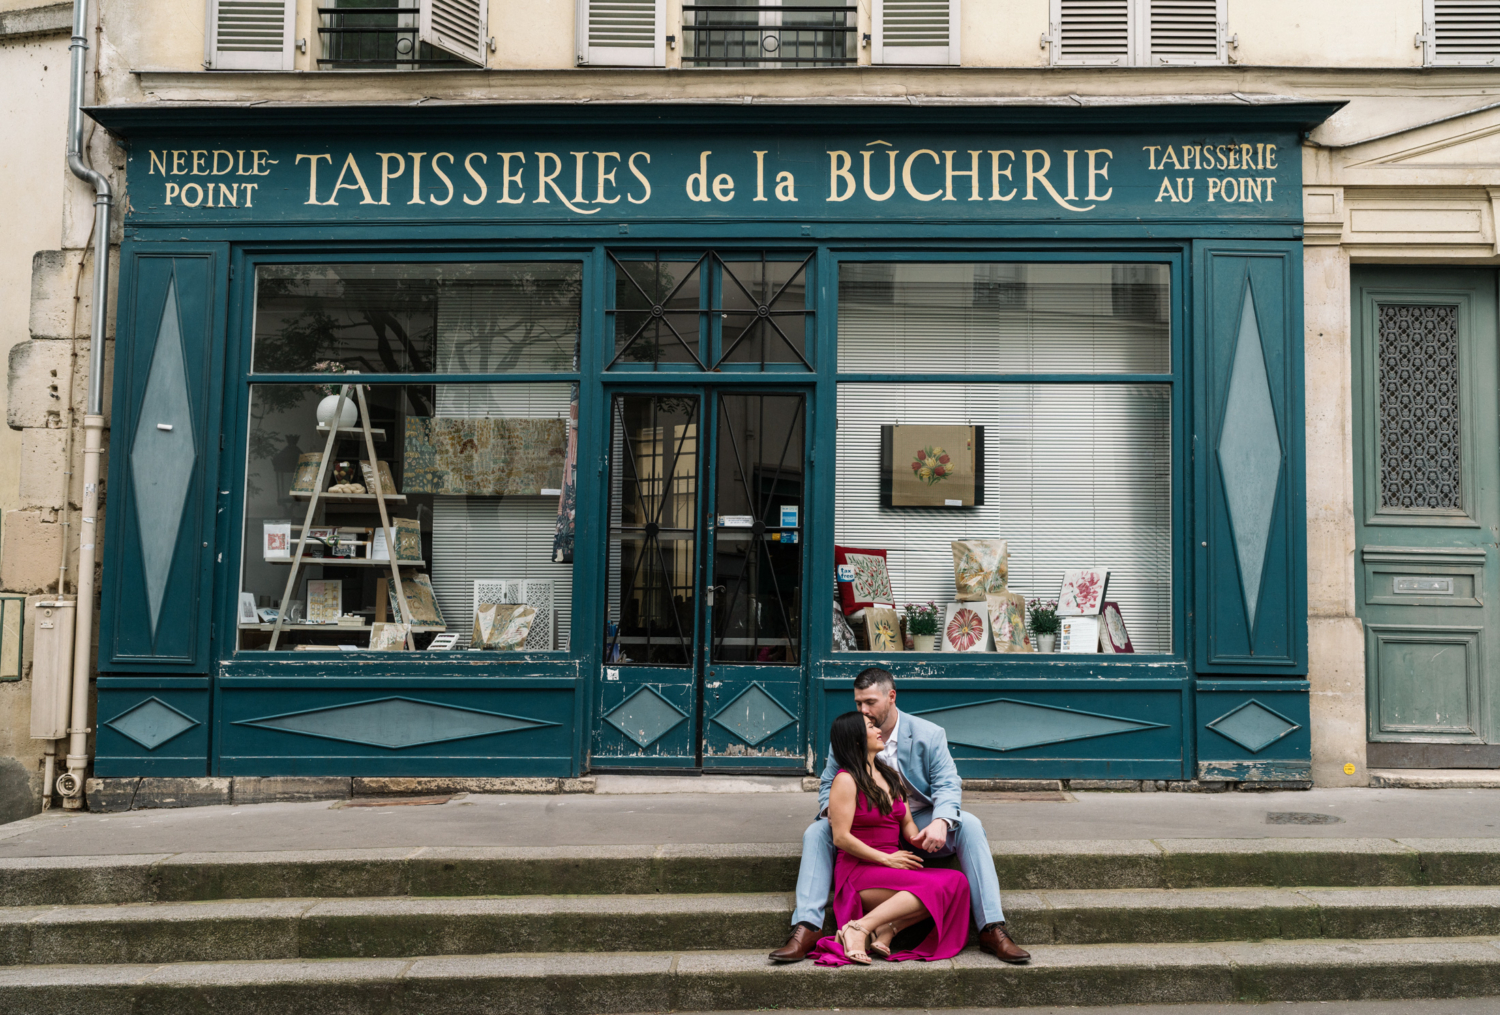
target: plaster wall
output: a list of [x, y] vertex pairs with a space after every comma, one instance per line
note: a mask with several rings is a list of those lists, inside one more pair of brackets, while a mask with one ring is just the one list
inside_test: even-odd
[[[0, 355], [6, 355], [30, 339], [34, 253], [61, 247], [69, 52], [66, 34], [0, 38], [0, 122], [5, 125], [6, 144], [0, 147], [0, 195], [5, 195], [5, 242], [0, 245]], [[33, 813], [39, 806], [41, 742], [29, 740], [31, 680], [23, 659], [23, 680], [0, 683], [0, 822]], [[59, 531], [54, 513], [50, 526], [39, 512], [27, 512], [20, 488], [26, 442], [22, 431], [0, 426], [0, 574], [11, 561], [42, 560], [55, 582]], [[36, 431], [54, 439], [63, 431], [43, 429]], [[52, 495], [62, 497], [60, 473]], [[0, 10], [23, 6], [6, 0]], [[51, 468], [61, 472], [61, 454]]]

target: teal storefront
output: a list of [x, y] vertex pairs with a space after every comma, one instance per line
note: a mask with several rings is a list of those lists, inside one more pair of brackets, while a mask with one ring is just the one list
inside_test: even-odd
[[[858, 670], [876, 663], [896, 672], [903, 708], [942, 723], [966, 777], [1307, 780], [1309, 769], [1301, 320], [1301, 135], [1334, 107], [1286, 103], [1108, 108], [659, 106], [227, 109], [115, 107], [93, 113], [129, 145], [99, 655], [98, 775], [566, 776], [606, 770], [808, 772]], [[1006, 540], [1010, 593], [1055, 600], [1066, 570], [1105, 570], [1131, 653], [997, 652], [988, 601], [947, 609], [956, 592], [952, 542]], [[975, 651], [882, 650], [881, 611], [841, 621], [837, 560], [883, 558], [891, 606], [936, 602], [940, 625], [978, 613]], [[958, 458], [965, 468], [908, 487], [924, 456]]]

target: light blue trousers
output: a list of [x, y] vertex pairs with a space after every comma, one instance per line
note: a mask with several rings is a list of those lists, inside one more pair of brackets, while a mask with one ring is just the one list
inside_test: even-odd
[[[942, 857], [956, 854], [971, 890], [971, 915], [977, 928], [1004, 921], [997, 875], [991, 850], [982, 825], [973, 814], [963, 813], [958, 831], [949, 830], [946, 847], [928, 856]], [[821, 929], [827, 903], [832, 886], [836, 849], [833, 843], [830, 822], [825, 818], [820, 818], [805, 830], [796, 894], [796, 907], [792, 919], [792, 924], [805, 923]], [[913, 812], [913, 820], [920, 830], [932, 821], [931, 811]]]

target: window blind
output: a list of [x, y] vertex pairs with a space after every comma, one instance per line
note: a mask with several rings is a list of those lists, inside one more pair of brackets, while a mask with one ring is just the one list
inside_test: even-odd
[[419, 0], [419, 40], [482, 67], [485, 65], [488, 0]]
[[666, 0], [579, 0], [578, 61], [580, 65], [624, 66], [665, 66]]
[[959, 37], [960, 17], [960, 0], [873, 0], [871, 61], [876, 64], [939, 65], [957, 65], [960, 61]]
[[1131, 21], [1131, 0], [1053, 0], [1051, 61], [1055, 64], [1094, 65], [1126, 65], [1130, 63]]
[[1149, 54], [1151, 63], [1172, 64], [1215, 64], [1223, 61], [1221, 24], [1226, 20], [1223, 9], [1224, 0], [1150, 0], [1149, 21]]
[[209, 0], [207, 63], [211, 68], [221, 70], [293, 70], [292, 36], [295, 13], [295, 0]]
[[1427, 63], [1435, 65], [1494, 64], [1500, 53], [1500, 0], [1425, 0], [1426, 46]]

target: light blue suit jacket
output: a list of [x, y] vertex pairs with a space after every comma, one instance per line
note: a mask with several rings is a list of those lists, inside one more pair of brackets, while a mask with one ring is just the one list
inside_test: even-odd
[[[944, 818], [955, 832], [960, 825], [961, 781], [948, 748], [944, 728], [914, 715], [899, 712], [897, 759], [908, 793], [908, 807], [913, 813], [931, 809], [933, 818]], [[839, 768], [831, 750], [820, 783], [819, 814], [826, 814], [832, 782]]]

